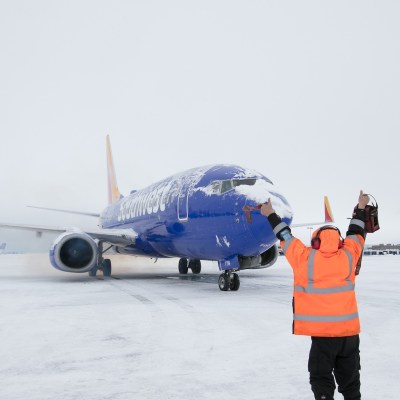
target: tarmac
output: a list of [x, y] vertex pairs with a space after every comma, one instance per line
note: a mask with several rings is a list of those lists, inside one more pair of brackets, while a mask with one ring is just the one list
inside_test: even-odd
[[[52, 268], [46, 254], [0, 255], [0, 399], [9, 400], [84, 399], [109, 400], [148, 399], [217, 400], [230, 399], [287, 399], [306, 400], [313, 398], [309, 385], [307, 366], [310, 338], [291, 335], [292, 317], [292, 272], [284, 257], [279, 257], [277, 263], [269, 269], [240, 272], [241, 286], [238, 292], [221, 292], [217, 284], [219, 273], [216, 263], [203, 262], [202, 274], [181, 276], [177, 271], [178, 259], [154, 260], [124, 256], [112, 256], [113, 269], [112, 278], [91, 278], [86, 274], [63, 273]], [[361, 340], [361, 372], [363, 400], [397, 399], [400, 358], [399, 334], [400, 330], [399, 256], [365, 256], [356, 289], [362, 327]]]

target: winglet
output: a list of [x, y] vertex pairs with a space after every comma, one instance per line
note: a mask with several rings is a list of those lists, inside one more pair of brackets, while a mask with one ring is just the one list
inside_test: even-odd
[[107, 156], [107, 161], [108, 183], [108, 199], [109, 205], [119, 200], [122, 196], [119, 191], [117, 184], [115, 173], [113, 160], [112, 156], [110, 140], [109, 135], [106, 136]]
[[324, 196], [324, 206], [325, 218], [325, 222], [329, 223], [333, 223], [334, 221], [333, 215], [331, 209], [329, 201], [327, 196]]

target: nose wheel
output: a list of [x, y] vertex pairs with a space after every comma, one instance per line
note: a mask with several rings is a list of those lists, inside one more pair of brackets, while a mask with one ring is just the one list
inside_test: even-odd
[[240, 285], [240, 279], [238, 274], [227, 271], [226, 271], [219, 276], [218, 284], [221, 291], [226, 291], [230, 290], [232, 291], [236, 291], [239, 289]]

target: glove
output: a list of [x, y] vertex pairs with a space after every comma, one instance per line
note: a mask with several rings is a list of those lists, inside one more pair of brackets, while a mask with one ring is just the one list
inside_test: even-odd
[[353, 218], [359, 219], [364, 222], [366, 221], [366, 213], [365, 209], [359, 209], [357, 204], [354, 208], [352, 216], [353, 216]]

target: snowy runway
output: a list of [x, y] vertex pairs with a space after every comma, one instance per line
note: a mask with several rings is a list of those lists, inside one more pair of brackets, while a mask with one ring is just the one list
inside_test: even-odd
[[[240, 272], [241, 286], [238, 292], [221, 292], [217, 285], [219, 273], [215, 263], [203, 263], [202, 275], [181, 278], [177, 272], [177, 260], [160, 260], [154, 265], [152, 260], [117, 256], [113, 258], [113, 277], [92, 279], [85, 274], [67, 274], [51, 269], [46, 255], [0, 255], [0, 398], [8, 400], [88, 399], [197, 399], [289, 399], [304, 400], [313, 398], [308, 383], [307, 364], [310, 338], [291, 335], [292, 313], [291, 309], [292, 283], [291, 269], [282, 256], [274, 266], [265, 270]], [[356, 289], [361, 321], [361, 372], [363, 400], [382, 398], [386, 400], [398, 398], [398, 373], [400, 369], [400, 295], [400, 256], [374, 256], [364, 258]]]

